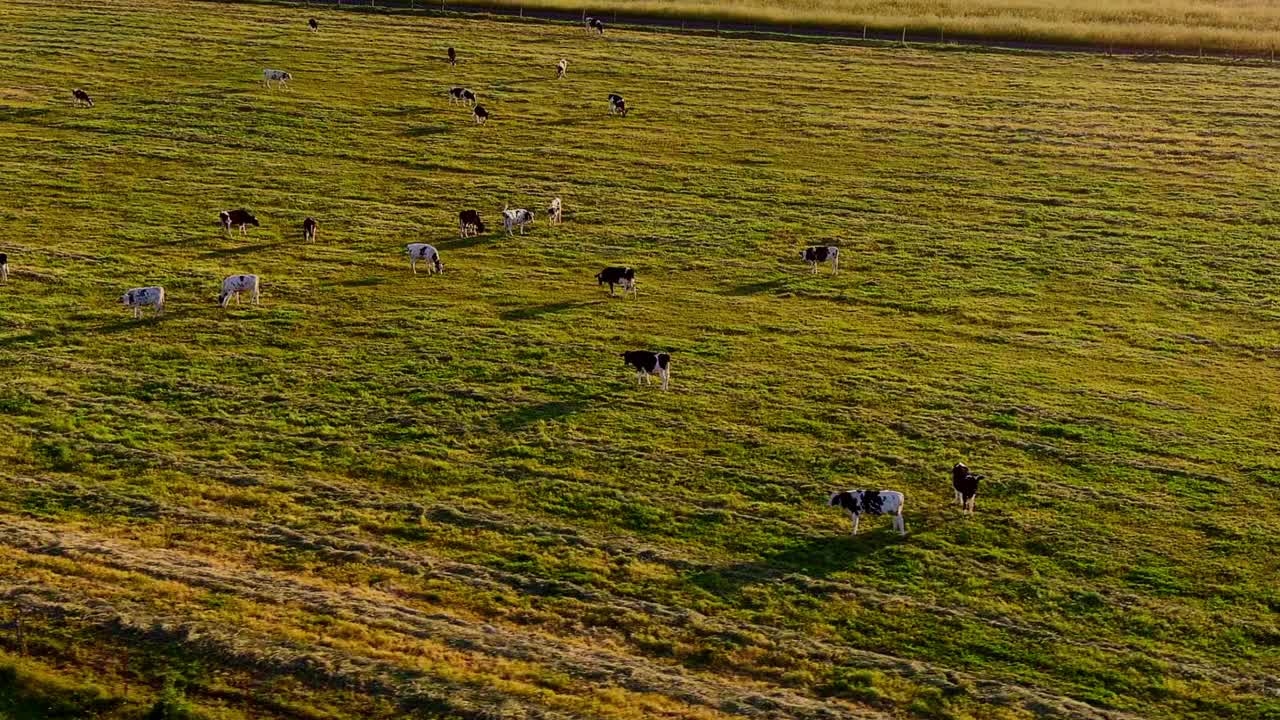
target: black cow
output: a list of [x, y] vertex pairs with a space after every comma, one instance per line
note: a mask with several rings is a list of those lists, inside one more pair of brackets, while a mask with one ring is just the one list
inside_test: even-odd
[[455, 50], [452, 46], [447, 49], [448, 61], [451, 67], [456, 66], [457, 59]]
[[303, 222], [302, 226], [304, 237], [304, 241], [309, 242], [315, 242], [318, 227], [318, 223], [313, 217], [306, 217]]
[[83, 90], [78, 88], [73, 91], [73, 98], [76, 105], [84, 104], [90, 107], [93, 107], [94, 103], [88, 94]]
[[309, 27], [312, 32], [318, 32], [319, 23], [316, 18], [311, 18], [308, 23]]
[[595, 276], [599, 285], [610, 284], [610, 296], [614, 296], [615, 285], [620, 285], [623, 289], [623, 297], [629, 291], [635, 296], [636, 292], [635, 283], [635, 270], [630, 267], [612, 266], [606, 268]]
[[473, 117], [478, 125], [486, 123], [489, 117], [489, 114], [483, 106], [476, 105], [473, 109]]
[[985, 476], [971, 473], [968, 467], [962, 463], [957, 463], [952, 470], [952, 482], [956, 500], [962, 505], [962, 511], [972, 514], [976, 504], [976, 494], [979, 483]]
[[485, 233], [486, 227], [476, 210], [465, 210], [460, 212], [459, 217], [460, 237], [464, 237], [479, 235]]
[[259, 222], [249, 211], [242, 208], [237, 210], [223, 211], [220, 212], [220, 222], [226, 232], [230, 234], [232, 226], [238, 226], [242, 235], [246, 235], [247, 231], [246, 226], [251, 225], [255, 227], [261, 226]]
[[604, 31], [604, 22], [598, 18], [587, 18], [588, 32], [595, 30], [598, 34], [603, 35]]
[[3, 253], [0, 253], [0, 283], [8, 282], [9, 268], [7, 260], [7, 254]]
[[661, 378], [661, 388], [667, 391], [669, 382], [669, 369], [671, 357], [668, 353], [658, 353], [647, 351], [628, 351], [621, 354], [625, 364], [634, 367], [637, 371], [637, 384], [643, 379], [647, 384], [651, 384], [651, 375], [656, 374]]
[[816, 274], [818, 264], [823, 262], [830, 261], [833, 270], [833, 274], [837, 274], [839, 269], [839, 248], [835, 246], [811, 246], [800, 252], [800, 258], [811, 265], [811, 271]]

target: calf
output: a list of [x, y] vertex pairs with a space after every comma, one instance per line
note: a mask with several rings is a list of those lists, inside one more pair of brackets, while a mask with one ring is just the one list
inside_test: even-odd
[[464, 210], [459, 213], [459, 217], [460, 237], [466, 238], [466, 237], [479, 235], [485, 233], [486, 227], [476, 210]]
[[252, 304], [258, 305], [260, 296], [260, 280], [259, 276], [251, 274], [231, 275], [224, 279], [219, 297], [219, 304], [225, 309], [234, 295], [237, 305], [240, 304], [240, 296], [242, 292], [250, 292]]
[[656, 374], [661, 378], [661, 387], [664, 391], [668, 389], [669, 379], [670, 355], [666, 353], [658, 353], [647, 351], [628, 351], [621, 354], [625, 364], [635, 368], [637, 372], [637, 384], [643, 379], [647, 384], [651, 384], [651, 375]]
[[560, 79], [566, 76], [568, 62], [567, 59], [561, 59], [557, 64], [557, 79]]
[[985, 476], [972, 474], [967, 466], [962, 463], [957, 463], [952, 470], [952, 483], [955, 494], [955, 499], [962, 505], [962, 511], [973, 514], [976, 503], [976, 493], [979, 483]]
[[93, 108], [94, 103], [88, 94], [83, 90], [78, 88], [73, 91], [73, 97], [74, 101], [77, 106], [83, 104]]
[[627, 109], [625, 101], [620, 95], [614, 94], [610, 94], [608, 97], [610, 105], [610, 114], [618, 114], [625, 117], [627, 113]]
[[0, 283], [7, 283], [9, 272], [9, 268], [7, 260], [7, 254], [3, 253], [0, 253]]
[[280, 87], [285, 87], [288, 81], [292, 79], [290, 73], [284, 71], [271, 69], [263, 69], [263, 81], [266, 86], [271, 87], [273, 82], [277, 83]]
[[318, 227], [318, 223], [313, 217], [306, 217], [303, 222], [302, 227], [305, 242], [315, 242]]
[[451, 45], [447, 50], [448, 61], [450, 66], [452, 67], [456, 66], [457, 58], [455, 49]]
[[476, 95], [469, 89], [461, 87], [454, 87], [449, 90], [450, 98], [450, 104], [460, 102], [467, 106], [476, 103]]
[[220, 212], [220, 222], [229, 236], [230, 235], [232, 226], [238, 226], [240, 231], [241, 235], [247, 235], [247, 226], [251, 225], [258, 228], [260, 224], [256, 217], [246, 210], [242, 208], [237, 210], [223, 211]]
[[432, 268], [428, 270], [428, 274], [434, 272], [439, 273], [443, 273], [443, 265], [439, 257], [438, 251], [432, 245], [423, 243], [411, 243], [406, 246], [406, 251], [410, 258], [411, 269], [416, 276], [416, 262], [421, 261], [431, 262]]
[[874, 490], [848, 490], [830, 495], [829, 506], [842, 508], [850, 515], [853, 525], [852, 534], [856, 536], [858, 531], [860, 515], [864, 514], [877, 515], [888, 514], [894, 517], [893, 524], [901, 535], [906, 535], [905, 523], [902, 513], [904, 502], [904, 495], [898, 491]]
[[622, 286], [624, 299], [628, 291], [632, 292], [633, 298], [636, 294], [635, 279], [635, 270], [630, 267], [611, 266], [596, 275], [598, 285], [609, 284], [610, 288], [610, 297], [614, 296], [615, 285]]
[[311, 18], [308, 23], [309, 27], [312, 32], [318, 32], [319, 23], [316, 18]]
[[560, 197], [554, 197], [547, 211], [549, 223], [554, 224], [558, 224], [562, 222], [562, 203]]
[[134, 319], [141, 319], [142, 307], [149, 306], [154, 308], [156, 317], [164, 314], [165, 292], [164, 287], [153, 286], [130, 289], [122, 297], [122, 302], [125, 307], [132, 309]]
[[534, 221], [534, 216], [533, 212], [525, 209], [508, 209], [504, 207], [503, 214], [503, 222], [505, 231], [509, 236], [514, 234], [513, 229], [518, 226], [520, 230], [520, 235], [524, 234], [526, 225], [530, 224]]
[[486, 123], [489, 117], [489, 114], [483, 106], [475, 105], [473, 109], [473, 117], [477, 125]]
[[816, 274], [818, 264], [823, 262], [830, 261], [833, 270], [833, 274], [838, 274], [839, 266], [839, 249], [835, 246], [811, 246], [800, 252], [800, 258], [811, 265], [811, 271]]

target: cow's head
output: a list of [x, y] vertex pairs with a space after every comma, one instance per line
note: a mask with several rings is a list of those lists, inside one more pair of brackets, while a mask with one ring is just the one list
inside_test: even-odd
[[259, 228], [260, 224], [257, 218], [250, 213], [245, 213], [246, 217], [245, 223]]
[[283, 80], [288, 81], [292, 79], [291, 73], [287, 72], [283, 72], [281, 76]]
[[479, 234], [484, 234], [486, 231], [486, 225], [482, 222], [476, 222], [476, 232]]
[[134, 291], [131, 290], [122, 295], [122, 304], [127, 307], [131, 306], [133, 305]]

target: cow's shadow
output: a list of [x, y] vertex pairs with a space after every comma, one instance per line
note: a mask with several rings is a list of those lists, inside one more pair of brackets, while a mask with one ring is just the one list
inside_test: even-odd
[[601, 393], [567, 399], [553, 400], [524, 406], [496, 418], [497, 426], [505, 432], [510, 432], [541, 421], [555, 421], [575, 414], [605, 400], [606, 395]]
[[447, 133], [451, 131], [451, 127], [447, 125], [438, 124], [428, 125], [412, 127], [402, 133], [407, 137], [421, 137]]
[[601, 304], [607, 301], [601, 299], [588, 301], [567, 301], [517, 308], [500, 313], [500, 318], [505, 321], [516, 321], [533, 319], [548, 315], [557, 314], [576, 309]]
[[758, 294], [775, 292], [786, 287], [788, 280], [787, 278], [775, 278], [775, 279], [750, 283], [742, 284], [723, 290], [722, 294], [730, 296], [745, 296]]
[[855, 537], [850, 534], [848, 526], [843, 526], [843, 533], [804, 538], [783, 550], [764, 556], [760, 559], [697, 571], [687, 578], [691, 583], [718, 596], [736, 595], [748, 586], [776, 582], [789, 576], [799, 576], [816, 580], [823, 580], [836, 573], [856, 570], [860, 565], [870, 562], [884, 549], [910, 541], [911, 535], [902, 538], [891, 526], [870, 528], [865, 516], [859, 535]]
[[271, 249], [286, 244], [281, 242], [267, 242], [254, 245], [249, 245], [208, 251], [201, 256], [203, 258], [215, 258], [234, 257]]
[[503, 237], [500, 233], [489, 233], [463, 238], [459, 237], [455, 237], [445, 240], [437, 241], [435, 244], [438, 250], [442, 251], [451, 250], [459, 250], [495, 242]]

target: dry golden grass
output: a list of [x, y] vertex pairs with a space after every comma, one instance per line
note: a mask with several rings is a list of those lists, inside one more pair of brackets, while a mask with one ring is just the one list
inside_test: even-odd
[[906, 31], [910, 34], [962, 38], [1141, 49], [1270, 54], [1280, 43], [1280, 4], [1263, 0], [1115, 0], [779, 0], [595, 0], [584, 4], [584, 0], [480, 0], [465, 4], [616, 13], [635, 16], [649, 16], [861, 30], [877, 33]]

